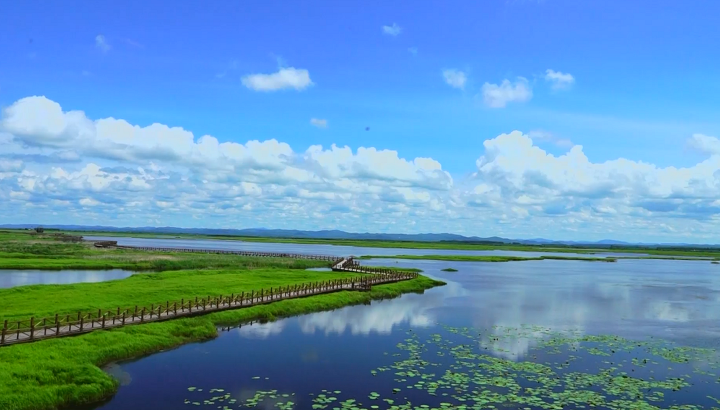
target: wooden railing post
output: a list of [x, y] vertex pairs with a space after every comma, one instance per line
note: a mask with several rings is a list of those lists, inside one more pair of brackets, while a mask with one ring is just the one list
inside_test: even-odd
[[30, 339], [33, 340], [34, 338], [34, 317], [31, 317], [30, 322]]
[[8, 324], [8, 320], [4, 320], [4, 322], [0, 335], [0, 344], [4, 344], [5, 342]]

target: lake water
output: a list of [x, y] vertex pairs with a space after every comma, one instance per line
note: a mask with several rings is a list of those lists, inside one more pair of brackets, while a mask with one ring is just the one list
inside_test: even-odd
[[[118, 245], [125, 246], [137, 246], [177, 248], [228, 250], [291, 253], [336, 256], [340, 257], [345, 256], [379, 255], [383, 256], [404, 255], [485, 255], [535, 257], [544, 255], [591, 257], [595, 255], [588, 254], [553, 252], [536, 252], [493, 250], [482, 251], [464, 250], [428, 249], [382, 248], [316, 244], [278, 243], [250, 242], [231, 240], [170, 239], [150, 238], [115, 237], [83, 236], [87, 240], [107, 241], [105, 240], [117, 241]], [[646, 254], [600, 252], [594, 257], [603, 256], [643, 256]]]
[[[720, 400], [720, 355], [720, 266], [707, 262], [685, 261], [631, 260], [608, 263], [551, 260], [503, 263], [371, 260], [367, 264], [423, 268], [426, 274], [446, 281], [448, 285], [394, 299], [221, 331], [219, 337], [114, 366], [111, 371], [123, 384], [112, 399], [93, 408], [107, 410], [166, 410], [182, 408], [237, 408], [248, 403], [264, 409], [324, 409], [489, 408], [542, 409], [555, 400], [567, 409], [577, 408], [574, 403], [597, 402], [597, 408], [629, 409], [644, 401], [665, 409], [672, 405], [693, 404], [685, 409], [720, 407], [710, 396]], [[629, 338], [629, 342], [611, 339], [582, 340], [590, 336], [607, 334]], [[666, 341], [693, 348], [682, 350], [661, 350]], [[449, 267], [459, 270], [451, 274], [440, 270]]]
[[100, 282], [119, 279], [123, 279], [131, 276], [134, 272], [120, 269], [104, 270], [31, 270], [0, 269], [0, 288], [10, 288], [20, 286], [43, 284], [66, 284], [92, 282]]

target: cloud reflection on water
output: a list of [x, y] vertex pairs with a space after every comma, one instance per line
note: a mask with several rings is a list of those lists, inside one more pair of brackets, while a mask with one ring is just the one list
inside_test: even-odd
[[[298, 325], [303, 333], [310, 334], [321, 332], [326, 335], [335, 334], [341, 335], [348, 331], [351, 335], [386, 334], [391, 333], [394, 327], [406, 323], [413, 327], [428, 327], [437, 321], [431, 310], [442, 306], [449, 298], [465, 296], [469, 294], [459, 283], [450, 283], [439, 291], [427, 292], [423, 295], [409, 294], [398, 298], [372, 302], [371, 306], [352, 306], [331, 311], [315, 313], [296, 318]], [[289, 319], [263, 324], [254, 324], [250, 326], [243, 326], [237, 330], [241, 337], [262, 339], [281, 333], [284, 328], [291, 323]]]
[[[479, 335], [478, 344], [499, 356], [514, 360], [522, 359], [532, 347], [550, 333], [570, 335], [597, 334], [613, 334], [630, 338], [658, 337], [695, 344], [705, 344], [720, 340], [720, 273], [716, 266], [705, 262], [645, 261], [622, 261], [610, 264], [564, 261], [550, 261], [503, 263], [454, 263], [430, 261], [400, 261], [400, 266], [419, 267], [427, 273], [447, 281], [448, 285], [428, 291], [422, 295], [406, 295], [397, 299], [375, 302], [370, 306], [357, 306], [303, 316], [293, 319], [305, 334], [323, 333], [327, 335], [348, 333], [352, 335], [389, 334], [397, 325], [406, 324], [415, 327], [426, 327], [438, 322], [459, 321], [486, 331]], [[284, 320], [279, 322], [242, 328], [239, 333], [244, 337], [267, 337], [278, 334], [293, 321]], [[493, 340], [508, 328], [518, 328], [527, 325], [543, 328], [525, 338]], [[445, 274], [439, 270], [449, 266], [459, 269], [458, 273]]]

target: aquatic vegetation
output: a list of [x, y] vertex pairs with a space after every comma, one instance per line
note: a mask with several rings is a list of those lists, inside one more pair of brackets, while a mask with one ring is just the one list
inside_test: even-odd
[[[394, 356], [398, 360], [370, 370], [371, 377], [382, 378], [384, 389], [353, 397], [338, 390], [325, 389], [318, 393], [297, 393], [292, 403], [281, 399], [274, 390], [259, 390], [253, 398], [241, 402], [228, 395], [222, 396], [223, 402], [211, 400], [214, 406], [232, 404], [228, 408], [262, 407], [267, 408], [274, 406], [286, 410], [311, 407], [316, 410], [403, 410], [490, 409], [507, 408], [543, 410], [570, 409], [590, 407], [611, 410], [644, 409], [663, 409], [680, 410], [719, 409], [720, 400], [710, 395], [693, 395], [695, 385], [701, 383], [719, 383], [720, 359], [716, 350], [672, 345], [668, 342], [656, 340], [635, 341], [613, 336], [587, 336], [571, 331], [559, 333], [538, 326], [524, 326], [517, 328], [496, 327], [484, 330], [441, 326], [423, 335], [409, 330], [405, 340], [397, 344], [398, 353], [382, 355], [389, 358]], [[517, 360], [505, 357], [495, 346], [530, 343], [533, 347], [527, 352], [527, 360]], [[185, 403], [202, 402], [202, 397], [188, 399]], [[362, 386], [362, 374], [354, 382]]]
[[[373, 287], [369, 292], [341, 292], [298, 299], [285, 300], [265, 305], [213, 313], [207, 315], [146, 324], [96, 332], [74, 337], [45, 340], [34, 343], [9, 346], [0, 349], [0, 410], [42, 410], [76, 406], [83, 403], [96, 402], [113, 395], [120, 383], [99, 368], [113, 362], [153, 353], [191, 342], [210, 339], [217, 335], [217, 326], [226, 326], [254, 320], [274, 320], [282, 317], [333, 309], [356, 304], [367, 303], [371, 300], [395, 297], [407, 292], [419, 292], [444, 283], [421, 276], [417, 279]], [[269, 280], [284, 280], [275, 273], [265, 276]], [[44, 299], [48, 309], [53, 306], [54, 298]], [[247, 272], [246, 280], [252, 281], [253, 275]], [[195, 393], [208, 390], [197, 386]], [[204, 400], [191, 400], [202, 406]], [[254, 279], [261, 280], [261, 271]], [[47, 286], [47, 288], [61, 288], [64, 286]], [[17, 315], [23, 308], [17, 307]]]
[[456, 272], [459, 270], [452, 268], [444, 268], [446, 269], [442, 269], [442, 271], [447, 272]]

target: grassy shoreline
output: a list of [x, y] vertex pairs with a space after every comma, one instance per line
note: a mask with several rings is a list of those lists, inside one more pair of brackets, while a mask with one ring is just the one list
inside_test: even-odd
[[[168, 300], [207, 295], [227, 294], [359, 275], [340, 272], [304, 270], [308, 268], [327, 266], [328, 262], [277, 258], [256, 258], [231, 255], [162, 253], [140, 251], [95, 249], [87, 244], [59, 243], [51, 239], [18, 233], [0, 232], [0, 268], [19, 267], [28, 269], [113, 268], [163, 271], [133, 275], [125, 279], [102, 282], [61, 285], [33, 285], [0, 289], [0, 320], [20, 320], [51, 315], [163, 302]], [[396, 297], [404, 293], [419, 292], [445, 283], [421, 276], [413, 280], [375, 286], [368, 292], [345, 291], [274, 302], [269, 304], [211, 313], [204, 315], [96, 331], [81, 335], [0, 347], [0, 408], [4, 410], [43, 410], [77, 406], [101, 401], [112, 396], [118, 387], [117, 382], [100, 368], [110, 363], [140, 357], [188, 343], [211, 339], [217, 336], [216, 326], [232, 325], [253, 320], [267, 320], [367, 303], [372, 300]]]
[[95, 248], [89, 243], [68, 243], [60, 242], [48, 237], [34, 237], [24, 233], [10, 233], [0, 231], [0, 269], [12, 269], [23, 270], [27, 269], [44, 270], [83, 269], [97, 270], [118, 269], [137, 271], [165, 271], [187, 269], [225, 268], [254, 269], [270, 267], [281, 267], [289, 269], [300, 269], [328, 267], [330, 263], [326, 261], [303, 259], [256, 257], [251, 257], [229, 254], [160, 252], [126, 249], [107, 249]]
[[302, 314], [334, 309], [356, 304], [366, 303], [372, 300], [396, 297], [404, 293], [421, 292], [444, 283], [422, 276], [414, 280], [376, 286], [369, 292], [343, 292], [275, 302], [267, 305], [213, 313], [207, 315], [164, 322], [136, 325], [105, 331], [98, 331], [80, 336], [46, 340], [34, 343], [0, 348], [0, 374], [8, 376], [0, 378], [0, 408], [10, 410], [46, 410], [101, 401], [111, 396], [117, 389], [117, 382], [100, 369], [111, 362], [131, 359], [188, 343], [214, 338], [217, 334], [216, 326], [231, 325], [252, 320], [270, 320]]

